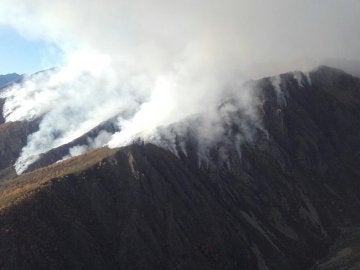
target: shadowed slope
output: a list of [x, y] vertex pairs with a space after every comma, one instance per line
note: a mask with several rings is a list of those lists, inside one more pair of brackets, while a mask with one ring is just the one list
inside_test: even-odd
[[359, 226], [360, 192], [360, 80], [335, 69], [324, 67], [307, 75], [298, 72], [280, 75], [276, 84], [273, 77], [255, 82], [261, 105], [259, 112], [262, 126], [255, 130], [253, 140], [242, 143], [240, 156], [234, 141], [241, 123], [237, 122], [242, 113], [236, 111], [229, 115], [233, 121], [224, 134], [223, 140], [210, 148], [206, 163], [199, 154], [199, 143], [190, 131], [183, 138], [178, 134], [176, 143], [177, 155], [151, 144], [136, 144], [120, 149], [111, 150], [104, 148], [23, 175], [11, 181], [5, 181], [0, 189], [3, 208], [0, 213], [0, 268], [5, 269], [118, 269], [307, 269], [318, 259], [325, 256], [329, 247], [338, 237], [342, 227]]

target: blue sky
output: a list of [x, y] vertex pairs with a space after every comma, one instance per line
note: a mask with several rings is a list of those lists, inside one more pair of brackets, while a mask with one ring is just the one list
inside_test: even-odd
[[55, 46], [39, 40], [29, 40], [23, 37], [12, 28], [7, 26], [0, 25], [0, 74], [14, 73], [25, 74], [31, 74], [40, 70], [53, 67], [56, 64], [58, 51]]

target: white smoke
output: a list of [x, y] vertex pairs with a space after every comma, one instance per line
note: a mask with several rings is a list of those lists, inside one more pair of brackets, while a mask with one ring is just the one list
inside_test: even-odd
[[[39, 125], [39, 130], [29, 136], [28, 141], [15, 165], [17, 172], [23, 172], [27, 167], [38, 159], [41, 154], [72, 141], [94, 128], [105, 121], [123, 113], [126, 115], [138, 108], [141, 96], [137, 91], [146, 92], [137, 85], [136, 91], [129, 89], [130, 85], [117, 83], [117, 77], [108, 65], [107, 57], [91, 53], [92, 60], [87, 58], [83, 67], [78, 65], [84, 62], [71, 63], [59, 70], [55, 70], [37, 74], [30, 77], [21, 84], [15, 85], [2, 93], [2, 97], [7, 99], [4, 108], [4, 115], [7, 121], [16, 121], [33, 120], [41, 116], [41, 121]], [[84, 52], [78, 52], [72, 57], [77, 61], [82, 60]]]
[[[86, 1], [0, 0], [0, 23], [9, 25], [28, 38], [45, 40], [57, 46], [63, 53], [62, 66], [55, 70], [31, 76], [24, 83], [15, 86], [3, 94], [6, 99], [4, 111], [6, 121], [41, 119], [38, 131], [30, 135], [15, 168], [20, 174], [43, 153], [74, 140], [103, 122], [116, 116], [119, 131], [113, 135], [109, 143], [111, 147], [126, 144], [139, 134], [149, 137], [157, 127], [179, 121], [188, 116], [206, 111], [216, 105], [220, 99], [228, 94], [224, 89], [249, 77], [256, 77], [311, 66], [325, 57], [360, 59], [360, 37], [358, 28], [360, 17], [360, 2], [355, 0], [342, 1], [332, 0], [301, 1], [289, 0], [255, 1], [250, 0], [196, 1], [135, 0], [131, 1], [111, 0], [104, 1], [96, 0]], [[251, 110], [252, 102], [242, 90], [238, 94], [239, 100], [248, 100], [243, 105]], [[218, 122], [216, 114], [208, 114], [208, 120], [214, 130], [213, 124]], [[206, 131], [206, 135], [212, 137], [214, 132]], [[74, 149], [77, 154], [81, 148]]]
[[112, 133], [110, 133], [104, 130], [103, 130], [99, 132], [99, 134], [94, 138], [87, 138], [87, 142], [89, 142], [85, 145], [78, 145], [74, 146], [69, 149], [69, 154], [65, 156], [64, 156], [61, 160], [69, 159], [67, 158], [78, 156], [90, 150], [99, 148], [106, 145], [111, 139], [112, 135]]

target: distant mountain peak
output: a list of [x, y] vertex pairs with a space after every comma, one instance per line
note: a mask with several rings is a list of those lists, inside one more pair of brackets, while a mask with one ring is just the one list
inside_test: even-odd
[[11, 74], [1, 75], [0, 76], [0, 88], [1, 88], [12, 82], [14, 82], [18, 80], [23, 76], [16, 73], [9, 73]]

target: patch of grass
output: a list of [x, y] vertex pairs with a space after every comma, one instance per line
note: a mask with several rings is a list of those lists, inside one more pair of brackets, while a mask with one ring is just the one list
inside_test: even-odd
[[100, 162], [104, 159], [116, 153], [119, 149], [112, 149], [105, 147], [99, 149], [87, 152], [80, 156], [74, 157], [67, 160], [52, 164], [46, 167], [27, 173], [20, 175], [17, 177], [8, 181], [4, 180], [4, 184], [0, 188], [0, 210], [12, 203], [25, 194], [34, 190], [50, 180], [71, 174], [78, 173]]

